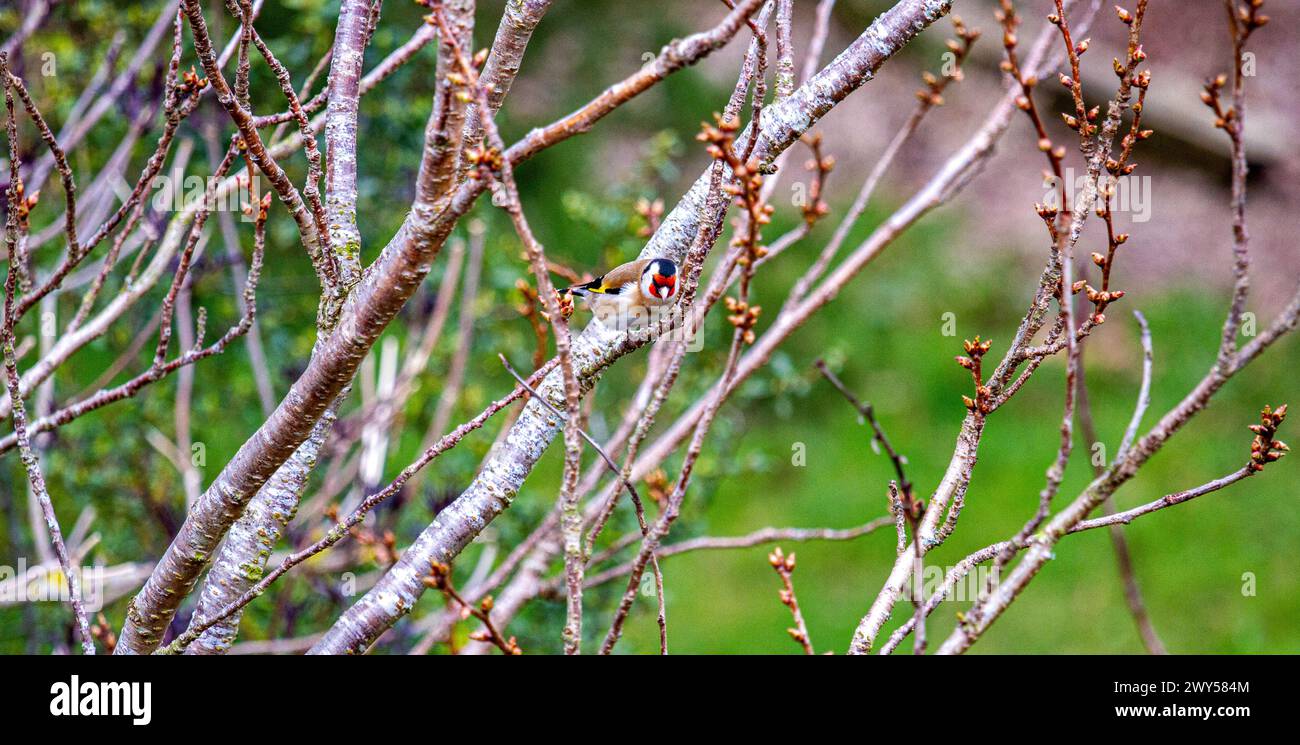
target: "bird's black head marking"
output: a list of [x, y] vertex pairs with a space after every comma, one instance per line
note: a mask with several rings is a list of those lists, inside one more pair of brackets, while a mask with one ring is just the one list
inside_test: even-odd
[[641, 285], [644, 295], [657, 301], [666, 301], [672, 299], [677, 294], [679, 287], [677, 280], [678, 269], [676, 263], [670, 259], [658, 258], [650, 261], [643, 271]]

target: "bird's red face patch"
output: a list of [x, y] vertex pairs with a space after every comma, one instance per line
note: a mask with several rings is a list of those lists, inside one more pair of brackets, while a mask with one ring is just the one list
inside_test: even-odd
[[671, 275], [667, 276], [655, 273], [652, 278], [652, 282], [655, 294], [659, 297], [665, 299], [673, 295], [675, 289], [676, 279], [676, 275]]

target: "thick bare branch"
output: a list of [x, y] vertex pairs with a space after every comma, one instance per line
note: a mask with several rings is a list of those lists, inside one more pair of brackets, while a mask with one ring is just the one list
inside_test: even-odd
[[[411, 608], [423, 590], [421, 579], [430, 560], [452, 560], [484, 526], [508, 507], [521, 485], [561, 424], [539, 404], [530, 403], [513, 426], [504, 446], [487, 458], [473, 484], [435, 519], [384, 578], [337, 622], [312, 651], [319, 653], [361, 652]], [[878, 68], [917, 34], [949, 10], [949, 2], [937, 0], [905, 0], [880, 17], [826, 68], [785, 100], [767, 108], [753, 153], [762, 161], [770, 160], [788, 147], [831, 108], [873, 77]], [[666, 218], [642, 252], [643, 257], [661, 256], [681, 260], [699, 231], [702, 220], [721, 220], [721, 215], [700, 215], [708, 188], [708, 176], [702, 177]], [[585, 390], [601, 370], [632, 349], [625, 334], [610, 331], [596, 322], [574, 340], [573, 360]], [[557, 372], [538, 388], [543, 395], [557, 396], [563, 388]]]

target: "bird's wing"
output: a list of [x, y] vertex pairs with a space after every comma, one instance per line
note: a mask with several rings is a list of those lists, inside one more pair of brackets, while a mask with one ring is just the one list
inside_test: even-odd
[[637, 284], [645, 267], [650, 260], [644, 259], [626, 263], [612, 269], [603, 276], [601, 284], [606, 288], [619, 288], [628, 283]]

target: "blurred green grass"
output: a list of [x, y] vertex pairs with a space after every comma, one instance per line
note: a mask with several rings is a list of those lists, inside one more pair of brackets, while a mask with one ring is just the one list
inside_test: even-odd
[[[735, 536], [768, 525], [849, 527], [886, 513], [885, 486], [893, 475], [887, 457], [871, 452], [868, 430], [842, 400], [807, 369], [824, 352], [842, 360], [840, 376], [871, 403], [897, 448], [909, 458], [908, 475], [924, 495], [938, 482], [947, 464], [964, 411], [958, 399], [970, 382], [952, 361], [960, 340], [941, 335], [941, 314], [955, 312], [959, 337], [981, 334], [1001, 349], [1038, 273], [1031, 267], [999, 267], [968, 283], [951, 269], [967, 264], [953, 245], [932, 230], [909, 234], [828, 310], [790, 340], [783, 353], [813, 384], [792, 406], [768, 396], [744, 402], [745, 423], [731, 439], [712, 442], [715, 457], [737, 460], [761, 456], [769, 468], [757, 477], [704, 482], [691, 498], [709, 500], [708, 516], [690, 532]], [[1153, 623], [1174, 652], [1294, 652], [1300, 648], [1295, 550], [1300, 541], [1293, 462], [1188, 504], [1143, 517], [1125, 529]], [[1140, 307], [1151, 323], [1155, 350], [1153, 404], [1144, 423], [1148, 428], [1193, 385], [1212, 363], [1224, 305], [1215, 293], [1175, 288], [1157, 293], [1133, 292], [1089, 341], [1088, 380], [1100, 440], [1114, 451], [1133, 408], [1140, 375], [1140, 347], [1131, 308]], [[1108, 535], [1098, 530], [1064, 539], [1054, 559], [974, 650], [984, 653], [1126, 653], [1143, 651], [1126, 607]], [[1043, 366], [1012, 403], [989, 418], [962, 518], [952, 538], [926, 561], [947, 568], [975, 549], [1012, 535], [1032, 512], [1057, 443], [1064, 365], [1056, 359]], [[664, 561], [672, 648], [679, 652], [798, 652], [784, 632], [790, 617], [777, 599], [778, 579], [764, 560], [767, 548], [687, 554]], [[1291, 339], [1261, 358], [1236, 379], [1116, 496], [1120, 510], [1226, 474], [1244, 464], [1258, 408], [1296, 398], [1295, 345]], [[794, 584], [818, 651], [842, 651], [893, 564], [895, 536], [888, 528], [851, 543], [786, 544], [800, 556]], [[651, 598], [646, 598], [628, 634], [628, 651], [653, 651], [658, 645]], [[1075, 449], [1057, 507], [1078, 493], [1091, 477], [1085, 446]], [[947, 602], [932, 616], [931, 641], [947, 636], [965, 603]], [[791, 445], [806, 443], [807, 467], [791, 466]], [[1245, 573], [1256, 577], [1255, 596], [1242, 594]], [[903, 602], [886, 633], [909, 616]], [[940, 219], [958, 236], [962, 218]]]

